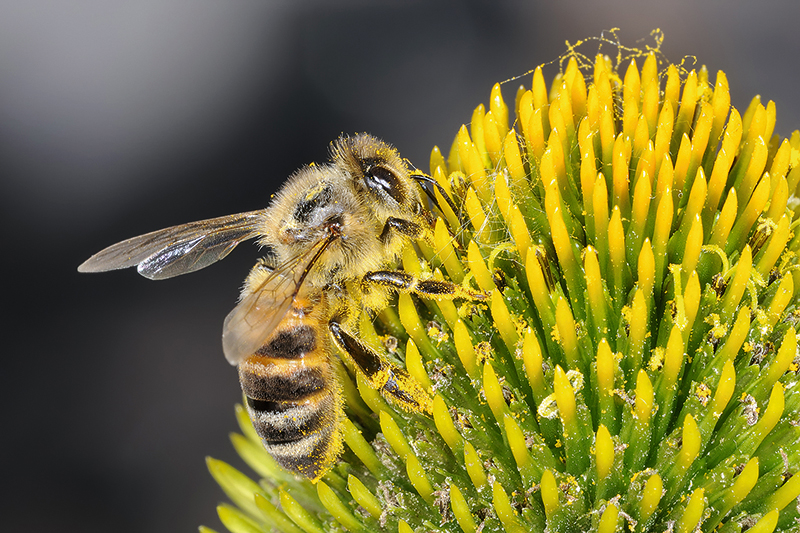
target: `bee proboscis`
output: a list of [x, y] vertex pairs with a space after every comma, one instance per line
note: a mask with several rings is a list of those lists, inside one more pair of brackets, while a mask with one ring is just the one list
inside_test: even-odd
[[483, 294], [443, 280], [421, 280], [394, 268], [397, 256], [405, 245], [416, 239], [431, 238], [431, 216], [422, 203], [417, 180], [431, 181], [426, 176], [414, 173], [393, 147], [368, 134], [350, 137], [343, 137], [332, 143], [330, 163], [303, 167], [287, 180], [268, 208], [175, 226], [122, 241], [95, 254], [77, 269], [82, 272], [98, 272], [135, 266], [140, 274], [151, 279], [164, 279], [199, 270], [225, 257], [240, 242], [255, 238], [268, 252], [249, 273], [237, 305], [226, 318], [223, 327], [223, 349], [226, 359], [238, 369], [249, 415], [268, 452], [284, 468], [317, 481], [334, 463], [342, 450], [343, 401], [333, 346], [391, 403], [409, 411], [432, 413], [432, 400], [422, 387], [401, 368], [389, 362], [358, 338], [358, 318], [364, 310], [376, 311], [386, 305], [392, 291], [410, 292], [426, 298], [484, 298]]

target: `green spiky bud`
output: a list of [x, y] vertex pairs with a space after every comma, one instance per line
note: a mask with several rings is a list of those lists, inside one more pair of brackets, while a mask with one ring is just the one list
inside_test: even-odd
[[397, 411], [360, 377], [342, 376], [347, 405], [342, 460], [316, 485], [283, 472], [265, 452], [242, 410], [237, 411], [243, 434], [232, 437], [238, 453], [261, 479], [258, 484], [224, 463], [209, 459], [209, 469], [236, 506], [219, 506], [221, 522], [232, 532], [413, 531], [723, 531], [786, 531], [797, 526], [800, 485], [800, 432], [797, 343], [799, 238], [794, 234], [800, 170], [800, 132], [784, 140], [775, 135], [776, 105], [755, 98], [743, 114], [731, 107], [727, 77], [719, 71], [713, 84], [706, 69], [688, 72], [661, 62], [659, 52], [620, 48], [616, 63], [600, 53], [592, 61], [572, 47], [548, 90], [542, 68], [535, 69], [530, 87], [520, 87], [512, 110], [505, 103], [499, 85], [458, 131], [448, 154], [433, 148], [430, 173], [441, 187], [433, 192], [442, 211], [428, 241], [406, 248], [402, 258], [403, 269], [417, 276], [447, 279], [476, 291], [492, 292], [486, 301], [425, 300], [405, 294], [363, 329], [376, 342], [392, 334], [410, 374], [430, 396], [432, 416]]

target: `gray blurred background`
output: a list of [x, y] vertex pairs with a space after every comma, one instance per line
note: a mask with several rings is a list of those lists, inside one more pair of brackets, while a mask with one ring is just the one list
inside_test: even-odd
[[[227, 438], [236, 427], [232, 407], [240, 398], [236, 372], [221, 357], [221, 320], [234, 305], [240, 283], [259, 254], [247, 244], [221, 263], [203, 271], [164, 282], [150, 282], [130, 271], [78, 276], [76, 266], [100, 248], [127, 237], [178, 223], [264, 207], [281, 181], [301, 164], [326, 159], [328, 143], [342, 132], [370, 132], [395, 144], [404, 155], [426, 170], [432, 145], [448, 146], [477, 103], [487, 102], [491, 85], [557, 58], [570, 42], [616, 27], [624, 44], [652, 44], [651, 29], [664, 31], [663, 53], [674, 62], [691, 53], [713, 73], [727, 71], [734, 105], [743, 110], [755, 93], [777, 102], [777, 132], [784, 136], [800, 126], [800, 42], [798, 1], [565, 1], [425, 2], [371, 1], [305, 2], [177, 0], [99, 1], [0, 1], [0, 222], [4, 303], [2, 371], [0, 375], [0, 527], [3, 531], [134, 532], [193, 531], [199, 523], [221, 529], [214, 506], [225, 498], [205, 470], [204, 457], [209, 454], [241, 466]], [[516, 83], [503, 88], [511, 102]]]

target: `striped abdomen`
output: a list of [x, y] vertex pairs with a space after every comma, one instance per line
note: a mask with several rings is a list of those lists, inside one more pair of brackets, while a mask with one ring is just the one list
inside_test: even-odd
[[340, 418], [342, 409], [340, 388], [328, 354], [327, 336], [325, 328], [316, 328], [303, 318], [305, 313], [291, 314], [279, 324], [274, 335], [253, 355], [245, 359], [239, 366], [240, 383], [247, 398], [247, 408], [254, 426], [268, 452], [281, 466], [314, 480], [326, 471], [341, 452]]

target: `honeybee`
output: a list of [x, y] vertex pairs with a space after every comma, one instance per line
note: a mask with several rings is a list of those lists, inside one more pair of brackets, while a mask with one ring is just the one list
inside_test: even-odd
[[242, 241], [255, 238], [267, 252], [247, 276], [237, 305], [225, 318], [222, 337], [224, 356], [237, 368], [249, 415], [267, 451], [283, 468], [316, 481], [335, 463], [342, 450], [343, 397], [335, 366], [334, 346], [387, 400], [405, 410], [431, 414], [433, 400], [409, 374], [358, 339], [358, 318], [364, 310], [375, 312], [387, 304], [392, 291], [403, 291], [429, 298], [483, 299], [486, 295], [450, 282], [432, 279], [422, 280], [394, 269], [400, 249], [415, 239], [430, 239], [432, 214], [424, 208], [417, 180], [433, 182], [428, 176], [413, 172], [392, 146], [370, 135], [362, 134], [333, 141], [328, 164], [305, 166], [288, 178], [268, 208], [175, 226], [122, 241], [94, 255], [77, 268], [81, 272], [98, 272], [135, 266], [140, 274], [151, 279], [164, 279], [199, 270], [227, 256]]

